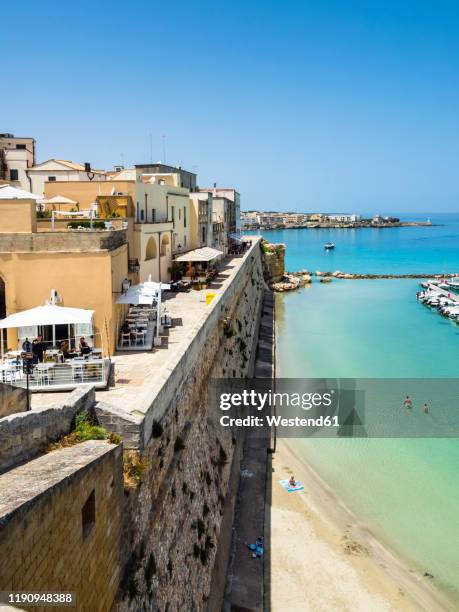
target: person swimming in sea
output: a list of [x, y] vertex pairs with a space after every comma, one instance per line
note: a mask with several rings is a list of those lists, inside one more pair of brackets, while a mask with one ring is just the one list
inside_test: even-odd
[[425, 402], [423, 406], [423, 411], [425, 414], [429, 414], [429, 410], [427, 402]]
[[404, 406], [407, 408], [412, 408], [413, 404], [411, 399], [409, 395], [407, 395], [404, 401]]

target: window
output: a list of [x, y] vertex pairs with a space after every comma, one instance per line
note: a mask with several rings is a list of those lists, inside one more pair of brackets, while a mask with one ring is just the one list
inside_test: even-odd
[[186, 227], [186, 207], [184, 207], [184, 215], [183, 219], [184, 227]]
[[137, 202], [136, 205], [136, 222], [139, 222], [140, 218], [139, 211], [139, 202]]
[[19, 150], [26, 150], [26, 145], [24, 144], [16, 144], [16, 149]]
[[17, 181], [18, 179], [18, 170], [16, 169], [10, 169], [10, 180], [13, 181]]
[[48, 182], [56, 182], [56, 176], [48, 176]]
[[156, 209], [152, 209], [151, 212], [151, 221], [152, 223], [156, 223]]
[[21, 341], [25, 340], [27, 338], [30, 340], [38, 336], [38, 327], [36, 326], [24, 326], [18, 328], [18, 332], [19, 344], [22, 345]]
[[83, 539], [87, 538], [91, 532], [95, 524], [95, 491], [93, 490], [87, 499], [81, 510], [82, 520], [82, 531]]
[[151, 237], [150, 237], [147, 243], [146, 249], [145, 260], [147, 261], [153, 259], [155, 259], [157, 255], [156, 243], [155, 238]]
[[205, 244], [206, 242], [206, 228], [204, 225], [202, 228], [202, 243]]
[[140, 221], [143, 222], [144, 220], [144, 210], [141, 210], [140, 213]]
[[173, 206], [171, 206], [171, 215], [172, 221], [174, 225], [175, 228], [175, 207]]
[[[167, 254], [167, 248], [170, 242], [169, 237], [166, 233], [165, 235], [163, 235], [161, 242], [160, 255], [162, 256], [166, 256]], [[173, 245], [174, 243], [174, 237], [173, 239]]]

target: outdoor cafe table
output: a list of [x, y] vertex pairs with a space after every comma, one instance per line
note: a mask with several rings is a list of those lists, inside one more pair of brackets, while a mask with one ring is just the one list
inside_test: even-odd
[[57, 364], [61, 359], [63, 355], [61, 351], [57, 349], [47, 349], [45, 352], [45, 360], [49, 362], [53, 360]]
[[35, 371], [37, 375], [37, 379], [39, 383], [44, 383], [46, 379], [49, 384], [51, 378], [56, 364], [54, 363], [39, 363], [35, 365]]

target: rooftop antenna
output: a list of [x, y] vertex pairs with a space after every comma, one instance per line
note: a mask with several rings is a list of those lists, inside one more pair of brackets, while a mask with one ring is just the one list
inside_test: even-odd
[[121, 152], [121, 164], [124, 168], [124, 154], [125, 153]]
[[154, 163], [153, 162], [153, 145], [152, 138], [152, 134], [150, 131], [149, 135], [150, 153], [150, 164]]
[[162, 141], [163, 159], [163, 163], [166, 164], [166, 136], [164, 133], [162, 136]]

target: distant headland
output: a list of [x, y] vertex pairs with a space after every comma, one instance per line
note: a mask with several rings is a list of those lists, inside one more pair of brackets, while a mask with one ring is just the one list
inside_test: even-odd
[[338, 214], [320, 213], [271, 212], [256, 211], [241, 212], [241, 225], [244, 230], [273, 229], [304, 229], [327, 228], [385, 228], [421, 226], [432, 226], [430, 219], [423, 221], [401, 221], [398, 217], [374, 215], [370, 218], [365, 218], [360, 215], [343, 213]]

